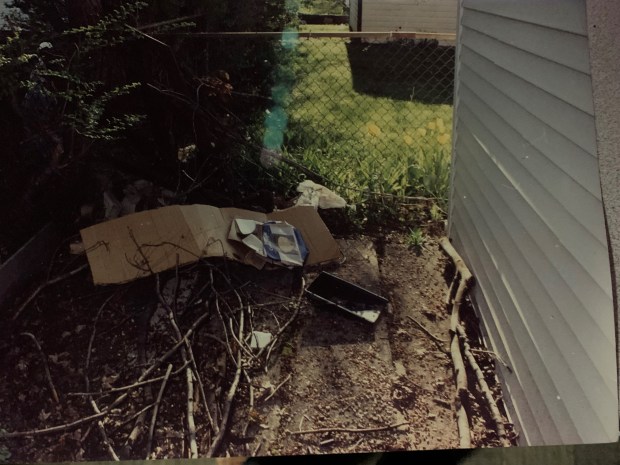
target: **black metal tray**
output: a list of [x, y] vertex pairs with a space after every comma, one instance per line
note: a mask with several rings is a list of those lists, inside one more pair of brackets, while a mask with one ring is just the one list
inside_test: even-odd
[[389, 301], [381, 296], [332, 274], [325, 272], [321, 272], [305, 291], [312, 299], [337, 308], [371, 323], [375, 323], [386, 306]]

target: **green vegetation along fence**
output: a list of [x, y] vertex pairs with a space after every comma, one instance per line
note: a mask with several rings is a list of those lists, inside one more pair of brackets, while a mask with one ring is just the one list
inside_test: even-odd
[[[435, 198], [439, 207], [445, 206], [449, 181], [454, 73], [454, 39], [447, 35], [402, 33], [386, 34], [348, 33], [343, 26], [321, 26], [321, 32], [310, 30], [308, 25], [305, 31], [293, 31], [280, 34], [260, 33], [203, 34], [212, 54], [242, 48], [240, 42], [270, 41], [275, 50], [276, 63], [258, 62], [248, 57], [247, 66], [230, 73], [234, 91], [248, 99], [262, 99], [265, 104], [264, 112], [245, 138], [258, 164], [258, 147], [268, 149], [276, 157], [262, 156], [261, 163], [275, 166], [271, 172], [285, 180], [295, 181], [290, 164], [276, 162], [279, 155], [318, 174], [320, 179], [353, 203], [361, 203], [371, 192], [393, 197], [423, 196]], [[256, 82], [253, 78], [257, 68], [271, 66], [270, 83]]]

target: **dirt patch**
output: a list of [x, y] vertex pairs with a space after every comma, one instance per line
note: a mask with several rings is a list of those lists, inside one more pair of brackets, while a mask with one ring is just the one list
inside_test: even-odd
[[[449, 335], [448, 315], [444, 302], [447, 289], [445, 274], [446, 260], [436, 243], [430, 241], [419, 254], [408, 248], [402, 235], [386, 237], [377, 254], [371, 238], [340, 241], [348, 260], [331, 271], [389, 298], [390, 304], [374, 326], [336, 309], [321, 308], [304, 298], [298, 303], [300, 274], [286, 270], [263, 272], [224, 262], [201, 263], [173, 272], [115, 287], [94, 287], [84, 271], [42, 291], [15, 323], [10, 322], [10, 311], [5, 312], [0, 345], [0, 429], [11, 432], [45, 429], [59, 425], [70, 425], [52, 434], [0, 440], [0, 449], [11, 453], [12, 462], [109, 460], [111, 449], [104, 444], [100, 428], [92, 421], [70, 426], [95, 412], [85, 392], [85, 376], [89, 378], [89, 390], [101, 410], [107, 411], [102, 420], [110, 445], [122, 459], [143, 459], [146, 455], [152, 406], [169, 362], [174, 366], [159, 407], [150, 458], [187, 458], [190, 444], [187, 428], [187, 364], [178, 350], [146, 377], [154, 382], [128, 389], [143, 371], [176, 345], [168, 314], [172, 311], [182, 335], [201, 321], [189, 338], [203, 390], [194, 382], [194, 419], [198, 455], [206, 456], [217, 436], [218, 427], [225, 428], [215, 455], [279, 455], [454, 448], [458, 446], [452, 364], [446, 353]], [[481, 400], [471, 396], [473, 444], [478, 447], [498, 445]], [[250, 331], [271, 332], [274, 343], [261, 353], [249, 346]], [[61, 402], [54, 402], [42, 357], [30, 338], [19, 334], [30, 331], [40, 343]], [[81, 265], [80, 260], [61, 254], [52, 270], [55, 276]], [[136, 441], [128, 440], [143, 409], [147, 412]], [[485, 370], [493, 369], [493, 358], [481, 356]], [[236, 387], [237, 356], [244, 361]], [[234, 339], [242, 326], [245, 330], [241, 346]], [[417, 322], [435, 336], [439, 344], [421, 330]], [[156, 283], [168, 307], [156, 296]], [[121, 394], [128, 393], [121, 404], [113, 405]], [[28, 291], [13, 306], [13, 310], [26, 298]], [[317, 275], [306, 273], [306, 284]], [[229, 405], [231, 418], [224, 422]]]

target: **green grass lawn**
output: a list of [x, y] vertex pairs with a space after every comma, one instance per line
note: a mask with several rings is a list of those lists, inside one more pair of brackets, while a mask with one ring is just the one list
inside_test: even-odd
[[[445, 199], [447, 195], [449, 162], [451, 149], [452, 107], [445, 95], [433, 96], [429, 91], [422, 101], [416, 97], [417, 89], [431, 89], [417, 77], [398, 78], [398, 72], [406, 63], [389, 68], [385, 62], [379, 63], [382, 54], [400, 51], [381, 46], [365, 44], [351, 44], [349, 39], [333, 39], [301, 39], [290, 60], [295, 81], [287, 101], [288, 127], [285, 139], [285, 148], [288, 154], [326, 177], [352, 202], [360, 202], [364, 195], [363, 190], [393, 194], [400, 196], [424, 195]], [[320, 26], [320, 30], [346, 30], [346, 26]], [[389, 58], [389, 63], [397, 63], [408, 58], [399, 55]], [[316, 26], [306, 26], [305, 30], [317, 30]], [[428, 103], [434, 99], [444, 103]]]

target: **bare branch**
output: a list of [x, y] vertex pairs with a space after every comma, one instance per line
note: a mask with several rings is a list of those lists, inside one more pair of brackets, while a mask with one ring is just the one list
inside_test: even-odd
[[52, 379], [47, 360], [47, 358], [34, 334], [28, 332], [20, 333], [20, 335], [31, 338], [34, 343], [39, 353], [44, 366], [46, 377], [52, 398], [57, 405], [60, 401], [60, 400]]
[[37, 436], [57, 433], [66, 431], [91, 421], [96, 420], [110, 414], [110, 408], [99, 413], [77, 420], [73, 422], [43, 429], [18, 432], [0, 432], [0, 439], [8, 439], [13, 438]]
[[28, 306], [39, 294], [42, 291], [49, 286], [57, 283], [74, 276], [88, 267], [88, 263], [87, 263], [73, 270], [55, 278], [49, 280], [40, 285], [24, 302], [15, 313], [12, 318], [14, 322]]
[[150, 426], [149, 430], [149, 434], [147, 442], [146, 455], [145, 459], [148, 460], [151, 453], [153, 436], [156, 423], [159, 406], [161, 402], [166, 385], [171, 373], [172, 369], [172, 364], [168, 364], [167, 370], [163, 380], [157, 397], [155, 402], [154, 409], [152, 414]]
[[333, 427], [314, 429], [305, 430], [297, 431], [293, 432], [289, 431], [289, 435], [298, 435], [318, 433], [333, 432], [356, 433], [361, 433], [376, 432], [385, 431], [407, 425], [409, 425], [409, 422], [401, 422], [385, 426], [372, 428], [360, 428], [362, 429], [355, 428]]
[[[242, 352], [240, 348], [237, 352], [237, 369], [233, 381], [227, 394], [225, 405], [219, 430], [207, 454], [207, 457], [212, 457], [217, 451], [220, 446], [224, 436], [228, 422], [230, 414], [232, 403], [238, 387], [243, 367]], [[244, 329], [244, 313], [242, 308], [240, 318], [238, 339], [243, 341], [244, 337], [243, 333]]]
[[265, 402], [272, 398], [281, 387], [292, 378], [292, 374], [290, 374], [265, 398]]

